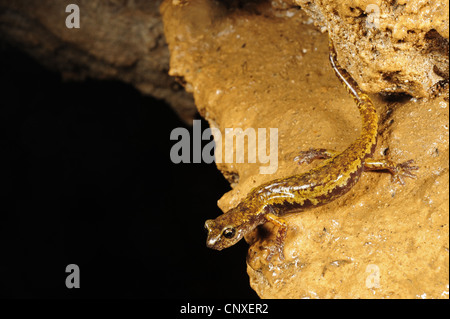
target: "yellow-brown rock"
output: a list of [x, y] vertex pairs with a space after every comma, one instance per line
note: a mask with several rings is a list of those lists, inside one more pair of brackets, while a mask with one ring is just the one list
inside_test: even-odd
[[405, 0], [399, 1], [377, 0], [352, 0], [342, 1], [320, 0], [311, 1], [303, 0], [291, 1], [303, 8], [321, 28], [328, 30], [340, 52], [343, 66], [347, 69], [365, 91], [370, 93], [389, 92], [404, 92], [417, 97], [429, 96], [436, 84], [449, 76], [448, 58], [449, 38], [449, 2], [438, 0]]
[[[287, 259], [266, 261], [267, 249], [274, 236], [274, 226], [268, 223], [246, 239], [250, 244], [247, 262], [251, 285], [261, 298], [448, 298], [449, 280], [448, 177], [448, 92], [431, 99], [418, 99], [405, 96], [384, 98], [380, 95], [371, 95], [381, 118], [377, 157], [388, 156], [399, 163], [413, 158], [420, 169], [416, 180], [408, 179], [405, 186], [391, 183], [389, 174], [367, 172], [351, 191], [336, 201], [324, 206], [287, 216], [288, 231], [284, 253]], [[183, 2], [164, 1], [161, 7], [167, 40], [171, 53], [170, 74], [184, 79], [187, 90], [193, 93], [197, 107], [210, 124], [223, 132], [225, 128], [278, 128], [279, 166], [276, 174], [259, 175], [259, 164], [217, 164], [234, 188], [223, 196], [218, 204], [224, 212], [236, 205], [252, 188], [272, 179], [307, 170], [316, 163], [300, 167], [292, 160], [299, 152], [310, 148], [345, 149], [359, 134], [360, 120], [354, 103], [334, 75], [328, 63], [328, 39], [298, 7], [274, 8], [264, 3], [235, 7], [210, 0]], [[405, 61], [397, 55], [365, 55], [365, 44], [350, 46], [343, 50], [344, 36], [370, 40], [370, 35], [356, 34], [336, 29], [333, 38], [337, 39], [339, 61], [354, 74], [364, 89], [374, 92], [383, 91], [381, 84], [371, 76], [373, 63], [399, 65]], [[373, 43], [374, 47], [390, 46], [394, 41], [390, 38]], [[444, 29], [435, 29], [441, 36], [449, 38]], [[342, 3], [338, 12], [352, 11]], [[403, 86], [393, 77], [393, 84]], [[351, 1], [361, 6], [363, 1]], [[418, 16], [411, 11], [412, 20]]]

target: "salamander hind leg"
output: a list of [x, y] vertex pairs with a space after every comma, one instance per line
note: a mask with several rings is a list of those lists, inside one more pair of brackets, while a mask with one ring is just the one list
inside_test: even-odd
[[275, 245], [270, 248], [268, 256], [267, 255], [266, 259], [269, 263], [270, 261], [277, 252], [281, 260], [285, 259], [283, 254], [284, 244], [286, 236], [287, 230], [287, 226], [285, 221], [274, 214], [273, 208], [269, 206], [268, 209], [269, 213], [264, 216], [266, 221], [272, 223], [278, 227], [277, 235], [275, 241]]
[[392, 181], [396, 183], [405, 184], [403, 177], [416, 178], [416, 175], [412, 173], [413, 170], [417, 170], [420, 168], [417, 166], [413, 166], [414, 162], [413, 160], [409, 160], [405, 162], [401, 163], [396, 163], [387, 159], [365, 159], [365, 170], [375, 171], [380, 170], [385, 170], [389, 171], [392, 175]]
[[299, 165], [304, 164], [309, 164], [313, 161], [317, 159], [326, 159], [331, 158], [336, 156], [340, 153], [338, 152], [333, 150], [321, 149], [314, 149], [312, 148], [308, 150], [300, 152], [300, 154], [294, 158], [294, 162], [295, 160]]

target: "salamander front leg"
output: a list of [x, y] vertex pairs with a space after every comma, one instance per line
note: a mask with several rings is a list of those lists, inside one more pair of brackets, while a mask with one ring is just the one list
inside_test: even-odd
[[269, 205], [269, 212], [264, 216], [267, 222], [270, 222], [274, 224], [278, 227], [277, 235], [275, 241], [275, 246], [271, 247], [268, 255], [266, 258], [267, 261], [270, 261], [275, 254], [275, 253], [279, 253], [280, 259], [285, 260], [283, 252], [284, 247], [284, 243], [286, 236], [287, 230], [287, 226], [285, 221], [275, 215], [273, 209]]
[[294, 158], [294, 162], [295, 161], [300, 165], [305, 163], [308, 164], [317, 159], [326, 159], [331, 158], [338, 155], [341, 152], [333, 151], [335, 150], [319, 149], [315, 149], [312, 148], [308, 150], [300, 152], [300, 154]]
[[378, 160], [374, 159], [365, 159], [365, 169], [373, 171], [376, 170], [385, 170], [389, 171], [392, 175], [392, 181], [396, 183], [400, 183], [401, 185], [405, 185], [404, 177], [415, 178], [417, 176], [410, 171], [414, 170], [418, 170], [420, 168], [417, 166], [411, 166], [415, 163], [412, 159], [402, 163], [396, 163], [386, 159], [382, 159]]

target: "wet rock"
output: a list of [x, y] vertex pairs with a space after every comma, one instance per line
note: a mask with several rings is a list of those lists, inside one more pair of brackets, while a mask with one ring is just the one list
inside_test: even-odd
[[342, 66], [346, 68], [364, 90], [370, 93], [380, 93], [404, 92], [416, 97], [423, 97], [431, 95], [439, 82], [449, 78], [448, 58], [449, 48], [449, 1], [424, 1], [420, 0], [406, 1], [392, 1], [382, 0], [374, 1], [360, 0], [338, 1], [317, 1], [295, 0], [294, 3], [298, 5], [313, 18], [316, 24], [324, 30], [328, 30], [337, 48]]
[[[274, 241], [276, 227], [268, 222], [246, 238], [250, 245], [247, 261], [251, 287], [263, 298], [448, 298], [448, 249], [449, 245], [448, 218], [448, 91], [430, 99], [419, 99], [404, 95], [395, 96], [371, 95], [380, 116], [380, 135], [375, 157], [386, 156], [399, 163], [413, 158], [420, 169], [416, 180], [408, 179], [405, 186], [391, 183], [389, 174], [366, 172], [350, 192], [330, 204], [285, 217], [288, 229], [284, 254], [287, 259], [266, 261], [267, 249]], [[165, 31], [171, 54], [170, 74], [183, 79], [186, 89], [193, 93], [197, 108], [210, 124], [224, 132], [225, 128], [278, 128], [278, 170], [273, 174], [259, 174], [260, 163], [219, 163], [218, 167], [231, 183], [233, 190], [223, 196], [218, 204], [224, 212], [238, 204], [252, 188], [270, 180], [306, 171], [318, 163], [299, 166], [292, 160], [299, 152], [311, 148], [344, 149], [359, 135], [360, 121], [356, 106], [334, 75], [328, 63], [328, 38], [300, 8], [281, 3], [275, 7], [265, 2], [255, 2], [245, 5], [238, 1], [219, 2], [204, 1], [164, 1], [161, 7]], [[357, 79], [364, 88], [371, 92], [385, 91], [389, 86], [372, 64], [405, 67], [406, 60], [425, 61], [411, 53], [412, 47], [385, 38], [386, 48], [395, 48], [396, 55], [388, 55], [387, 51], [373, 55], [373, 48], [381, 47], [382, 33], [355, 34], [337, 26], [332, 35], [339, 48], [339, 60]], [[403, 91], [422, 96], [440, 77], [431, 74], [428, 80], [405, 86], [399, 77], [390, 77], [396, 92]], [[344, 12], [352, 23], [362, 18], [360, 9], [354, 12], [342, 3], [334, 17], [333, 26], [344, 24]], [[315, 20], [326, 26], [331, 18], [323, 14]], [[442, 29], [434, 29], [444, 39], [449, 35]], [[371, 47], [362, 37], [375, 40]], [[346, 40], [355, 45], [345, 47]], [[312, 7], [306, 10], [312, 14]]]

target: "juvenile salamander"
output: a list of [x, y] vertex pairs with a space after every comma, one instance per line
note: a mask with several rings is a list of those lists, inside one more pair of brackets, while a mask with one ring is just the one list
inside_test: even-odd
[[329, 59], [334, 72], [353, 98], [359, 110], [362, 121], [361, 135], [344, 152], [338, 152], [322, 149], [313, 149], [302, 152], [296, 159], [301, 163], [308, 163], [315, 159], [324, 159], [321, 165], [307, 172], [285, 178], [276, 179], [252, 189], [245, 199], [238, 205], [214, 220], [207, 220], [204, 225], [208, 232], [207, 241], [207, 246], [214, 249], [221, 250], [235, 244], [245, 235], [260, 225], [266, 222], [271, 222], [278, 226], [276, 240], [267, 257], [269, 261], [276, 252], [283, 258], [283, 250], [287, 227], [285, 221], [279, 217], [288, 213], [322, 205], [334, 200], [349, 191], [365, 170], [388, 170], [392, 175], [393, 181], [404, 184], [403, 177], [416, 177], [410, 170], [417, 170], [418, 166], [411, 166], [412, 160], [399, 164], [393, 162], [387, 159], [376, 160], [372, 158], [377, 141], [378, 129], [378, 116], [371, 100], [358, 86], [348, 72], [340, 67], [337, 62], [335, 50], [330, 40], [330, 50]]

